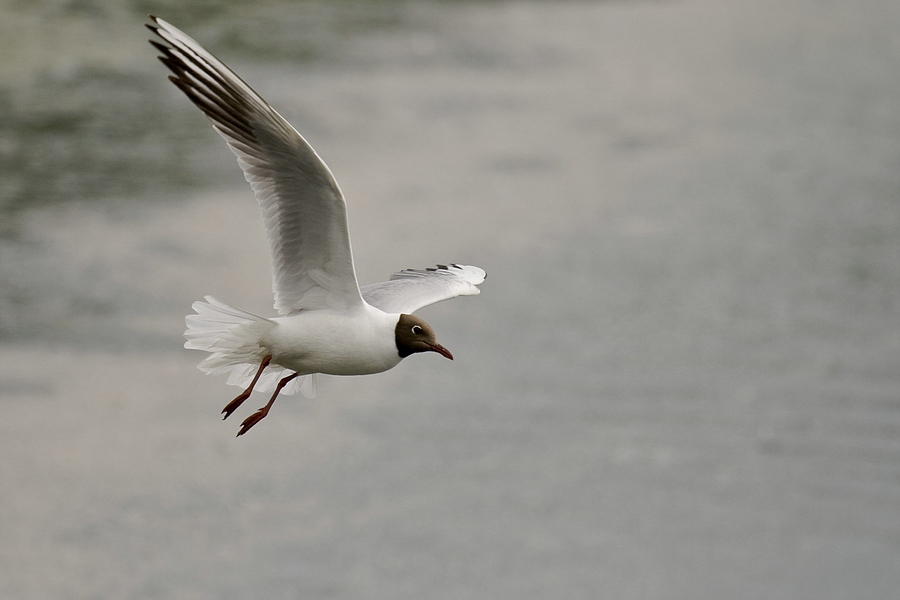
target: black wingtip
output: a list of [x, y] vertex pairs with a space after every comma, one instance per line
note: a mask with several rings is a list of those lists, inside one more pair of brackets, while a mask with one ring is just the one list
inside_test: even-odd
[[157, 41], [152, 39], [147, 41], [162, 54], [166, 55], [170, 54], [169, 53], [170, 48]]
[[[157, 17], [151, 14], [147, 17], [153, 22], [149, 23], [146, 23], [143, 25], [155, 35], [161, 38], [160, 30], [161, 26], [158, 21]], [[149, 40], [151, 44], [157, 45], [153, 40]]]

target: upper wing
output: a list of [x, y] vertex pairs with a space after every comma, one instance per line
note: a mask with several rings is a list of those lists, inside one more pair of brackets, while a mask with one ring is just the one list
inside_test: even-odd
[[391, 275], [389, 281], [363, 286], [361, 290], [364, 300], [369, 304], [387, 313], [401, 313], [410, 314], [422, 307], [461, 295], [476, 295], [481, 293], [476, 286], [483, 282], [486, 277], [485, 271], [475, 266], [452, 264], [424, 270], [407, 269]]
[[276, 310], [283, 315], [304, 308], [345, 308], [362, 303], [351, 252], [345, 200], [331, 172], [309, 144], [261, 97], [225, 65], [183, 32], [161, 19], [150, 17], [155, 23], [146, 25], [166, 43], [150, 42], [163, 54], [158, 58], [175, 74], [169, 77], [210, 119], [214, 127], [229, 145], [253, 190], [262, 210], [270, 249]]

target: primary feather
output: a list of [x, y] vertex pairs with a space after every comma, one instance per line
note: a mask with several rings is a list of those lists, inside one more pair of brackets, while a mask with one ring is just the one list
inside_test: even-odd
[[301, 309], [327, 308], [347, 309], [362, 302], [354, 268], [348, 228], [346, 202], [330, 170], [304, 138], [261, 97], [229, 68], [191, 38], [162, 19], [154, 18], [155, 25], [147, 26], [169, 45], [152, 42], [162, 54], [160, 60], [174, 73], [170, 78], [211, 120], [215, 129], [228, 143], [253, 190], [263, 213], [273, 268], [273, 288], [276, 309], [282, 316]]

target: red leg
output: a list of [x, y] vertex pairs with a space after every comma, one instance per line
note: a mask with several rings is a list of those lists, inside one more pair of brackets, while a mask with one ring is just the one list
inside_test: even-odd
[[266, 405], [253, 414], [248, 417], [243, 421], [242, 426], [237, 436], [241, 436], [267, 415], [276, 398], [287, 383], [300, 375], [298, 373], [294, 373], [281, 379], [277, 386], [275, 391]]
[[271, 354], [264, 357], [256, 374], [247, 389], [230, 402], [222, 411], [224, 415], [223, 420], [225, 419], [245, 401], [250, 396], [252, 391], [259, 379], [261, 375], [272, 359], [272, 355]]

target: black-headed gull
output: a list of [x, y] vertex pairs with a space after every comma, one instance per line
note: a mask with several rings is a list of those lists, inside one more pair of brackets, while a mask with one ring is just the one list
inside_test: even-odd
[[390, 281], [359, 287], [351, 251], [345, 198], [328, 167], [299, 133], [235, 73], [183, 32], [161, 19], [151, 16], [149, 27], [162, 41], [150, 41], [162, 54], [159, 59], [174, 73], [169, 77], [210, 119], [214, 128], [227, 141], [252, 188], [262, 211], [272, 259], [276, 318], [261, 317], [230, 306], [208, 296], [192, 305], [195, 313], [186, 317], [185, 347], [210, 353], [198, 368], [208, 373], [230, 373], [227, 383], [246, 389], [222, 410], [226, 419], [255, 390], [275, 390], [267, 404], [242, 422], [240, 436], [266, 416], [278, 395], [302, 391], [307, 395], [315, 395], [315, 374], [358, 375], [388, 371], [412, 353], [433, 351], [452, 360], [452, 354], [437, 342], [431, 326], [411, 314], [424, 306], [461, 295], [477, 295], [486, 273], [478, 267], [454, 264], [421, 270], [407, 269], [391, 275]]

